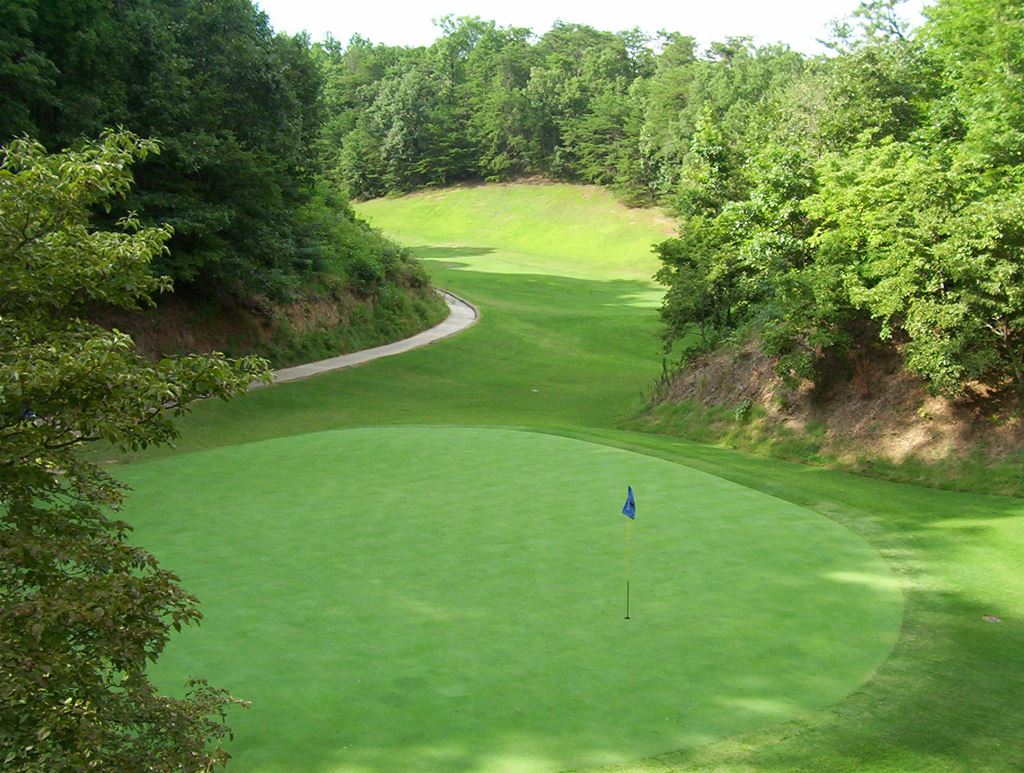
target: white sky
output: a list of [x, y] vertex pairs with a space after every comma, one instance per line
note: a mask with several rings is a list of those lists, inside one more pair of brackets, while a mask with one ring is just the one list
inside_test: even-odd
[[[314, 40], [321, 40], [329, 33], [344, 43], [356, 32], [376, 43], [395, 45], [427, 45], [438, 36], [431, 20], [448, 14], [474, 16], [495, 21], [501, 26], [524, 26], [541, 35], [557, 20], [587, 24], [598, 29], [612, 32], [638, 27], [652, 34], [662, 29], [694, 36], [702, 46], [730, 35], [751, 35], [758, 44], [783, 42], [809, 55], [824, 51], [815, 39], [827, 36], [829, 20], [845, 18], [858, 6], [858, 0], [647, 0], [616, 2], [597, 0], [408, 0], [374, 2], [369, 0], [255, 0], [268, 15], [275, 30], [291, 33], [307, 31]], [[905, 0], [900, 14], [916, 26], [921, 22], [920, 10], [927, 0]]]

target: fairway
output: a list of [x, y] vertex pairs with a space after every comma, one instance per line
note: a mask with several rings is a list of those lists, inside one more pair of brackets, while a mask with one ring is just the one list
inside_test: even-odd
[[[116, 473], [134, 484], [127, 519], [140, 525], [134, 539], [156, 553], [202, 601], [205, 623], [174, 638], [157, 664], [161, 685], [176, 691], [186, 673], [200, 675], [254, 703], [231, 714], [233, 770], [368, 773], [391, 770], [586, 770], [622, 760], [621, 770], [1011, 770], [1024, 768], [1020, 653], [1024, 651], [1024, 514], [1019, 500], [936, 491], [766, 459], [675, 438], [620, 430], [661, 368], [653, 245], [670, 230], [659, 213], [627, 209], [597, 188], [537, 184], [465, 187], [361, 203], [358, 212], [415, 248], [437, 283], [469, 300], [481, 310], [481, 322], [458, 336], [400, 356], [255, 392], [235, 402], [205, 401], [184, 421], [178, 447], [122, 457]], [[622, 620], [625, 485], [636, 487], [634, 621]]]
[[[546, 771], [623, 762], [772, 724], [833, 703], [861, 684], [887, 655], [899, 631], [902, 601], [897, 584], [879, 555], [858, 536], [810, 511], [686, 467], [593, 443], [513, 430], [438, 427], [393, 427], [324, 432], [229, 447], [131, 467], [123, 475], [136, 490], [127, 514], [138, 535], [204, 601], [205, 625], [182, 636], [161, 660], [155, 674], [170, 687], [193, 673], [208, 675], [254, 705], [234, 715], [236, 768], [255, 771]], [[623, 620], [625, 518], [619, 513], [627, 482], [637, 491], [632, 620]]]

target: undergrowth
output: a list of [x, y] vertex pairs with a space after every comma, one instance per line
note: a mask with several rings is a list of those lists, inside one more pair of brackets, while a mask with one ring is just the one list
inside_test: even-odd
[[763, 407], [748, 401], [733, 406], [723, 405], [705, 406], [695, 400], [682, 400], [677, 402], [667, 401], [651, 405], [622, 424], [625, 429], [674, 436], [763, 456], [844, 471], [901, 483], [910, 483], [939, 489], [1017, 497], [1024, 497], [1024, 450], [997, 459], [990, 458], [978, 447], [963, 457], [950, 457], [932, 463], [911, 455], [899, 462], [866, 455], [850, 456], [824, 451], [826, 428], [821, 422], [810, 422], [798, 427], [791, 427], [769, 416]]
[[359, 301], [351, 309], [347, 319], [332, 327], [300, 331], [283, 320], [275, 326], [272, 335], [264, 341], [244, 343], [234, 351], [229, 347], [229, 354], [253, 352], [267, 358], [274, 367], [284, 367], [323, 359], [385, 344], [411, 336], [442, 321], [447, 315], [447, 306], [441, 298], [430, 292], [413, 294], [396, 287], [388, 287], [375, 298]]

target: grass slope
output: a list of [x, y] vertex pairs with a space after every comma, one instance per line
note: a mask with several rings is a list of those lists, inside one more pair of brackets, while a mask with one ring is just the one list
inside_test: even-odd
[[[435, 284], [459, 293], [480, 307], [485, 321], [452, 341], [335, 375], [258, 391], [231, 405], [210, 402], [198, 405], [178, 449], [185, 451], [325, 429], [368, 424], [413, 423], [507, 425], [562, 428], [611, 426], [638, 407], [641, 392], [662, 369], [655, 313], [661, 294], [650, 278], [658, 267], [650, 246], [666, 232], [665, 218], [656, 212], [623, 208], [601, 189], [558, 185], [521, 185], [452, 189], [452, 207], [445, 221], [462, 224], [446, 243], [426, 246], [427, 236], [405, 235], [430, 268]], [[362, 204], [358, 213], [392, 232], [421, 227], [435, 233], [443, 228], [436, 191], [412, 196]], [[469, 223], [489, 227], [494, 241], [472, 240]], [[523, 250], [532, 242], [544, 244], [544, 256], [524, 255]], [[411, 213], [419, 200], [429, 207], [415, 219]], [[601, 224], [603, 237], [595, 241], [591, 230]], [[538, 234], [527, 235], [533, 221]]]
[[[654, 210], [626, 209], [608, 192], [598, 187], [553, 183], [536, 185], [504, 184], [459, 187], [427, 191], [411, 196], [373, 200], [358, 205], [359, 215], [385, 227], [389, 235], [407, 245], [422, 245], [418, 254], [432, 257], [432, 248], [466, 248], [473, 257], [473, 270], [500, 273], [534, 273], [586, 279], [625, 279], [648, 283], [659, 266], [651, 251], [655, 240], [673, 235], [674, 222]], [[472, 250], [472, 246], [487, 245], [488, 251]]]
[[[442, 210], [437, 191], [365, 204], [360, 212], [393, 235], [401, 235], [429, 261], [436, 282], [470, 298], [483, 309], [482, 323], [455, 339], [373, 365], [260, 391], [232, 404], [206, 403], [185, 424], [181, 452], [334, 428], [384, 424], [458, 424], [525, 426], [632, 451], [707, 472], [813, 511], [859, 534], [878, 550], [895, 573], [906, 605], [902, 631], [892, 655], [862, 687], [833, 705], [780, 723], [765, 714], [761, 729], [703, 746], [681, 735], [674, 751], [623, 766], [621, 770], [1008, 770], [1024, 768], [1024, 731], [1017, 712], [1024, 703], [1024, 570], [1024, 504], [1018, 500], [934, 491], [769, 460], [669, 438], [613, 429], [660, 367], [650, 275], [655, 268], [651, 254], [625, 246], [653, 242], [663, 234], [664, 221], [639, 211], [612, 208], [600, 195], [566, 186], [501, 186], [452, 190]], [[579, 215], [591, 225], [612, 218], [636, 238], [590, 240], [587, 229], [567, 224]], [[167, 536], [166, 550], [181, 550], [171, 566], [189, 577], [202, 568]], [[312, 715], [318, 706], [297, 686], [290, 707]], [[598, 761], [567, 737], [562, 743], [582, 765]], [[308, 769], [359, 770], [332, 756]], [[190, 533], [198, 554], [205, 541], [201, 530], [178, 527], [180, 540]], [[190, 503], [184, 502], [165, 516], [189, 524]], [[151, 475], [165, 462], [124, 469], [126, 475]], [[264, 577], [281, 570], [280, 561], [266, 564]], [[310, 634], [305, 625], [292, 631], [296, 642]], [[209, 628], [222, 612], [207, 607]], [[627, 740], [619, 751], [625, 756], [635, 751]], [[593, 215], [579, 214], [593, 204]]]

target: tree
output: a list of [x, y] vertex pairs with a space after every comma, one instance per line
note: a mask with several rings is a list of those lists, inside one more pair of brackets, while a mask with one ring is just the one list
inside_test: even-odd
[[163, 152], [140, 165], [127, 204], [147, 224], [167, 223], [175, 229], [167, 251], [155, 257], [154, 271], [171, 276], [186, 293], [245, 300], [258, 293], [279, 300], [293, 300], [311, 271], [295, 222], [296, 210], [308, 201], [323, 158], [318, 146], [322, 123], [322, 75], [305, 36], [277, 35], [251, 0], [57, 0], [19, 0], [0, 11], [0, 144], [27, 133], [53, 150], [73, 146], [84, 137], [94, 137], [106, 126], [118, 125], [160, 141]]
[[148, 552], [127, 542], [130, 526], [114, 517], [124, 498], [124, 487], [80, 451], [97, 441], [132, 450], [165, 443], [178, 436], [174, 421], [196, 399], [242, 394], [254, 379], [266, 379], [266, 363], [254, 357], [231, 361], [218, 356], [188, 356], [151, 363], [137, 355], [129, 336], [82, 321], [82, 312], [96, 302], [132, 308], [169, 287], [169, 280], [151, 275], [149, 264], [171, 237], [168, 227], [143, 228], [133, 216], [122, 219], [115, 230], [94, 230], [89, 213], [126, 194], [131, 183], [130, 163], [158, 150], [153, 143], [124, 132], [106, 132], [100, 140], [53, 156], [28, 138], [15, 141], [0, 153], [0, 638], [0, 765], [5, 770], [208, 770], [227, 759], [216, 743], [226, 735], [225, 709], [238, 700], [196, 679], [182, 699], [160, 696], [146, 676], [147, 662], [156, 660], [174, 630], [201, 620], [196, 600]]
[[[719, 258], [713, 226], [715, 222], [711, 221], [684, 233], [683, 237], [666, 240], [656, 245], [655, 249], [663, 265], [654, 278], [667, 287], [660, 311], [663, 327], [661, 334], [666, 354], [679, 341], [683, 341], [682, 358], [705, 352], [714, 346], [728, 330], [731, 305], [731, 282], [715, 275], [716, 263]], [[687, 337], [695, 333], [700, 340], [686, 341]]]
[[956, 115], [963, 127], [963, 140], [958, 153], [958, 163], [971, 170], [986, 170], [1010, 177], [1024, 160], [1024, 11], [1018, 3], [1007, 0], [977, 0], [965, 3], [940, 0], [926, 10], [928, 22], [920, 32], [944, 70], [944, 80], [950, 91], [947, 112]]
[[529, 42], [533, 34], [526, 28], [500, 28], [494, 27], [482, 36], [467, 59], [466, 103], [469, 109], [469, 136], [476, 153], [478, 172], [488, 180], [506, 179], [531, 170], [531, 160], [540, 156], [534, 138], [528, 101], [524, 92], [537, 54]]
[[32, 28], [37, 16], [35, 5], [27, 0], [15, 0], [0, 7], [0, 138], [26, 131], [32, 126], [30, 105], [44, 103], [54, 84], [56, 69], [53, 63], [41, 52], [36, 49], [31, 38]]

